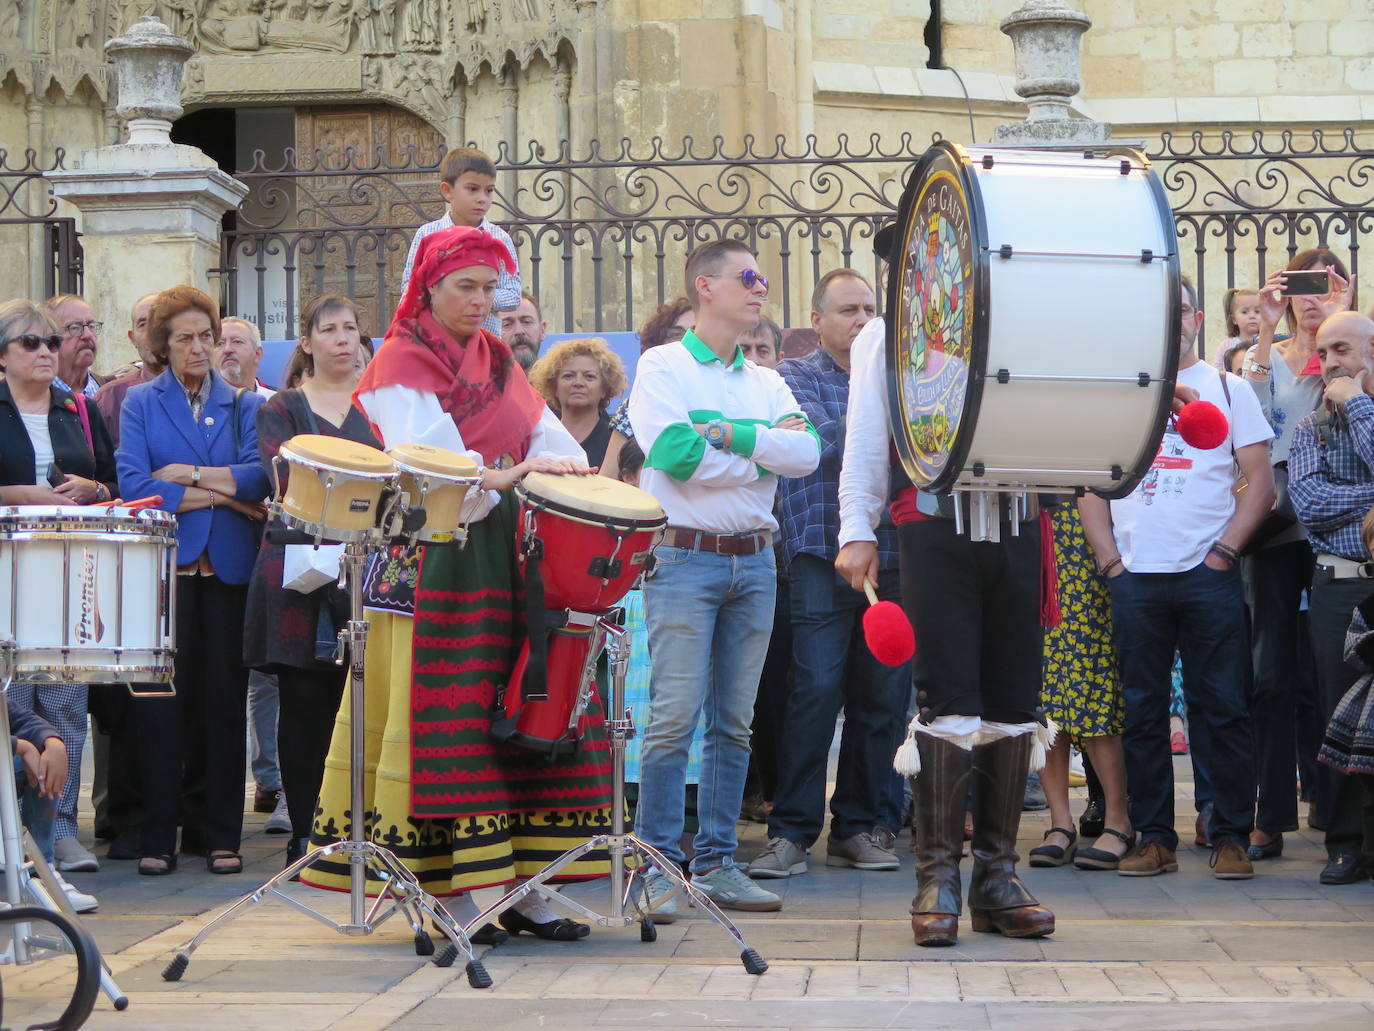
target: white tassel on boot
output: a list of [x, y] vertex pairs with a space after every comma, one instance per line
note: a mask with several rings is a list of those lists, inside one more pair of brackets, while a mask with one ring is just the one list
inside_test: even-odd
[[912, 718], [907, 729], [907, 736], [894, 755], [893, 769], [905, 777], [916, 777], [922, 769], [916, 737], [918, 733], [947, 740], [966, 750], [972, 748], [976, 742], [980, 721], [978, 717], [960, 716], [939, 716], [930, 724], [922, 724], [918, 716]]
[[903, 776], [912, 777], [919, 775], [921, 768], [920, 756], [915, 737], [916, 730], [908, 729], [907, 735], [903, 742], [896, 752], [893, 761], [893, 769]]
[[1031, 753], [1029, 771], [1033, 773], [1039, 773], [1046, 765], [1048, 751], [1052, 749], [1058, 734], [1058, 727], [1053, 721], [1047, 719], [1045, 727], [1037, 726], [1033, 732], [1034, 736], [1034, 742]]

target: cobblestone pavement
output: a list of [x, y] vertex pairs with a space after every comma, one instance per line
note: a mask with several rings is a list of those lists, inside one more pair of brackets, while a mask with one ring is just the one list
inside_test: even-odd
[[[132, 1004], [120, 1014], [102, 997], [88, 1027], [102, 1029], [420, 1029], [463, 1027], [506, 1029], [634, 1025], [658, 1028], [872, 1028], [1100, 1029], [1321, 1028], [1325, 1031], [1374, 1028], [1374, 884], [1322, 888], [1316, 881], [1323, 857], [1318, 833], [1287, 834], [1284, 857], [1262, 863], [1251, 881], [1218, 882], [1210, 876], [1205, 850], [1183, 848], [1178, 873], [1143, 879], [1065, 869], [1024, 871], [1032, 890], [1058, 914], [1054, 938], [1020, 942], [971, 932], [965, 920], [959, 946], [938, 951], [914, 948], [906, 915], [913, 884], [907, 835], [900, 838], [901, 873], [867, 873], [824, 866], [824, 841], [814, 850], [808, 875], [769, 884], [785, 894], [785, 907], [777, 914], [740, 914], [739, 927], [772, 966], [762, 978], [744, 973], [727, 938], [692, 909], [647, 945], [635, 929], [597, 930], [583, 942], [556, 945], [521, 937], [484, 953], [496, 985], [486, 993], [469, 989], [460, 967], [439, 969], [414, 954], [407, 927], [392, 923], [368, 938], [343, 938], [276, 901], [266, 903], [212, 937], [196, 954], [182, 982], [169, 985], [159, 977], [171, 954], [216, 911], [278, 870], [285, 839], [261, 834], [261, 816], [250, 816], [243, 877], [212, 876], [192, 857], [170, 878], [139, 878], [132, 863], [106, 862], [100, 874], [71, 874], [72, 881], [100, 896], [101, 912], [85, 919]], [[52, 1003], [70, 973], [61, 960], [3, 971], [6, 1027], [54, 1017]], [[345, 897], [294, 886], [292, 890], [342, 917]], [[1048, 828], [1047, 814], [1026, 814], [1022, 853]], [[742, 824], [742, 860], [763, 847], [763, 827]], [[589, 904], [605, 904], [605, 885], [581, 885], [569, 891]], [[1180, 796], [1180, 829], [1191, 842], [1192, 805]]]

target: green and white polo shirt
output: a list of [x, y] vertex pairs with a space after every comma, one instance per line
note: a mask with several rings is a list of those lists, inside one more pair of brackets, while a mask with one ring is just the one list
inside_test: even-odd
[[[738, 346], [729, 364], [722, 361], [691, 331], [681, 341], [652, 348], [639, 358], [628, 414], [646, 458], [639, 486], [656, 497], [665, 510], [670, 525], [722, 534], [778, 529], [773, 513], [777, 476], [800, 477], [812, 472], [819, 464], [820, 440], [808, 421], [805, 431], [776, 429], [779, 421], [804, 415], [784, 380], [775, 372], [745, 360]], [[733, 439], [728, 450], [713, 449], [694, 426], [719, 418], [733, 423]]]

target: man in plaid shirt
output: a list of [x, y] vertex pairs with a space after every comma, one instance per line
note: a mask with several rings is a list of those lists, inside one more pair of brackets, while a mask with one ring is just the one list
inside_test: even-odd
[[[845, 718], [825, 863], [866, 870], [896, 870], [900, 864], [890, 845], [902, 821], [902, 784], [890, 765], [902, 734], [911, 694], [910, 664], [894, 668], [880, 665], [862, 641], [861, 619], [868, 602], [835, 572], [839, 525], [838, 487], [849, 395], [849, 354], [854, 338], [875, 313], [874, 291], [858, 272], [841, 268], [822, 277], [813, 294], [811, 319], [822, 345], [807, 357], [783, 362], [778, 369], [822, 440], [820, 466], [808, 476], [780, 480], [780, 509], [786, 560], [790, 577], [795, 683], [783, 719], [768, 847], [748, 868], [751, 878], [783, 878], [806, 872], [808, 850], [824, 828], [826, 761], [841, 704]], [[890, 518], [885, 516], [877, 531], [880, 562], [878, 593], [887, 600], [899, 600], [897, 546]]]
[[[1326, 388], [1323, 403], [1296, 426], [1289, 458], [1289, 489], [1298, 518], [1306, 526], [1317, 560], [1311, 587], [1309, 613], [1313, 649], [1316, 658], [1321, 721], [1324, 726], [1356, 675], [1343, 662], [1345, 636], [1354, 608], [1374, 594], [1374, 572], [1361, 536], [1361, 525], [1374, 499], [1374, 321], [1353, 311], [1328, 316], [1317, 333], [1316, 350]], [[1316, 824], [1325, 828], [1328, 861], [1319, 878], [1323, 884], [1347, 884], [1365, 880], [1371, 871], [1361, 849], [1374, 850], [1374, 840], [1366, 839], [1361, 821], [1361, 791], [1357, 780], [1321, 765], [1314, 802]]]

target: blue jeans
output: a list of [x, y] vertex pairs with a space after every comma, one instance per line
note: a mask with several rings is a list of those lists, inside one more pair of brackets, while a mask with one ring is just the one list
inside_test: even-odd
[[[839, 577], [829, 560], [801, 553], [790, 564], [795, 684], [787, 706], [779, 752], [779, 780], [768, 832], [808, 848], [819, 838], [824, 822], [827, 759], [841, 706], [845, 711], [835, 791], [831, 799], [831, 836], [842, 840], [881, 826], [896, 831], [902, 822], [900, 779], [891, 766], [894, 753], [905, 731], [904, 718], [911, 696], [911, 666], [885, 667], [874, 658], [863, 641], [861, 622], [868, 605], [865, 596]], [[878, 595], [887, 601], [900, 600], [899, 574], [895, 569], [880, 574]]]
[[1170, 849], [1177, 849], [1172, 764], [1169, 742], [1170, 671], [1175, 648], [1181, 653], [1190, 703], [1197, 706], [1208, 737], [1214, 812], [1209, 832], [1214, 843], [1239, 842], [1244, 848], [1253, 825], [1255, 786], [1253, 743], [1247, 698], [1250, 670], [1250, 642], [1239, 570], [1217, 571], [1201, 564], [1182, 573], [1123, 573], [1109, 581], [1126, 707], [1124, 746], [1133, 823], [1142, 840], [1157, 840]]
[[56, 834], [57, 799], [41, 797], [38, 786], [30, 786], [20, 757], [15, 755], [14, 762], [16, 793], [19, 803], [22, 824], [28, 830], [35, 845], [50, 866], [54, 863], [54, 846]]
[[278, 760], [279, 687], [276, 675], [252, 669], [248, 679], [248, 710], [251, 741], [251, 768], [256, 787], [266, 791], [278, 791], [282, 785]]
[[651, 664], [650, 714], [643, 742], [636, 833], [677, 863], [684, 858], [679, 839], [683, 833], [687, 755], [698, 720], [705, 714], [705, 737], [698, 800], [699, 828], [694, 840], [693, 872], [700, 873], [732, 862], [737, 845], [736, 830], [749, 758], [750, 732], [755, 697], [772, 630], [776, 589], [775, 559], [771, 547], [753, 556], [730, 556], [662, 546], [655, 553], [655, 568], [645, 582], [644, 593]]

